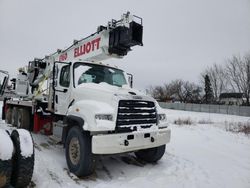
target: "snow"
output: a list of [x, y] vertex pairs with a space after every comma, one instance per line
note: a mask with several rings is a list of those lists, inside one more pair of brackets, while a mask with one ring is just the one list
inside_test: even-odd
[[14, 149], [12, 141], [10, 137], [7, 132], [0, 127], [0, 140], [1, 138], [0, 143], [0, 160], [10, 160], [12, 157], [13, 151]]
[[100, 82], [102, 83], [87, 83], [81, 84], [77, 87], [81, 88], [85, 88], [97, 90], [102, 90], [108, 92], [114, 91], [118, 91], [118, 88], [117, 87], [104, 82]]
[[[146, 164], [137, 160], [133, 154], [126, 154], [111, 156], [103, 156], [98, 158], [95, 173], [87, 178], [78, 178], [68, 171], [63, 146], [55, 143], [52, 138], [39, 134], [33, 134], [33, 138], [35, 143], [35, 166], [32, 180], [37, 188], [50, 187], [56, 188], [63, 187], [96, 187], [100, 188], [133, 187], [159, 188], [163, 187], [184, 188], [215, 188], [219, 187], [236, 188], [250, 188], [250, 137], [242, 133], [234, 133], [226, 130], [227, 125], [232, 124], [236, 126], [240, 123], [244, 123], [250, 126], [250, 118], [230, 115], [201, 113], [193, 112], [170, 110], [163, 110], [167, 115], [168, 120], [172, 133], [170, 142], [166, 147], [166, 153], [160, 161], [154, 164]], [[191, 125], [177, 125], [173, 123], [178, 119], [183, 120], [188, 119], [192, 122]], [[4, 123], [4, 121], [0, 121], [0, 127], [4, 129], [13, 129], [9, 125]]]
[[25, 158], [32, 156], [33, 152], [33, 143], [32, 138], [30, 134], [27, 130], [21, 129], [17, 129], [18, 133], [19, 133], [20, 145], [21, 155]]
[[229, 122], [233, 123], [240, 122], [249, 122], [250, 124], [250, 117], [239, 116], [233, 115], [218, 114], [212, 113], [192, 112], [188, 111], [174, 110], [166, 109], [164, 110], [166, 114], [168, 119], [171, 123], [178, 118], [185, 119], [189, 118], [195, 123], [206, 123], [204, 122], [213, 123], [224, 123]]

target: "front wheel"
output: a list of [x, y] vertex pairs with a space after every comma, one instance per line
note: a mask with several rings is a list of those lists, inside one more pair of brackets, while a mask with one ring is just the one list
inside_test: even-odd
[[82, 176], [87, 176], [93, 173], [95, 166], [95, 158], [91, 151], [91, 138], [89, 133], [88, 132], [84, 132], [83, 130], [76, 126], [74, 126], [69, 130], [65, 145], [66, 149], [66, 159], [69, 170], [77, 176], [81, 177]]
[[161, 159], [165, 152], [165, 145], [163, 145], [158, 147], [146, 149], [137, 151], [136, 153], [135, 151], [135, 154], [137, 158], [150, 163], [155, 162]]

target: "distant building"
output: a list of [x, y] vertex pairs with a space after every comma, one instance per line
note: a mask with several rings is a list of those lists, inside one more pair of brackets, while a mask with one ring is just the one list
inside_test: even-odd
[[221, 93], [219, 97], [220, 101], [220, 104], [231, 105], [242, 105], [245, 101], [246, 99], [244, 98], [244, 94], [242, 93]]

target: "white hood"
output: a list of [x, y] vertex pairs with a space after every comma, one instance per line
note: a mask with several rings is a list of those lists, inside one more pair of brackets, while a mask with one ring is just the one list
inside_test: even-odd
[[[84, 120], [84, 130], [95, 131], [114, 130], [116, 125], [116, 116], [118, 108], [118, 104], [120, 100], [141, 100], [152, 101], [156, 103], [152, 97], [147, 96], [143, 93], [136, 90], [128, 87], [129, 86], [119, 87], [114, 86], [104, 83], [97, 84], [93, 83], [85, 83], [80, 85], [73, 90], [72, 95], [72, 100], [75, 100], [70, 108], [69, 107], [68, 115], [73, 115], [78, 117], [82, 117]], [[113, 121], [100, 122], [96, 121], [95, 116], [97, 114], [113, 114]]]
[[109, 84], [103, 82], [99, 84], [91, 83], [85, 83], [80, 85], [76, 88], [75, 89], [73, 93], [73, 97], [76, 101], [83, 100], [93, 100], [110, 103], [110, 101], [111, 101], [115, 100], [116, 102], [119, 100], [124, 99], [131, 100], [136, 99], [154, 101], [153, 97], [147, 96], [143, 93], [137, 90], [133, 89], [126, 85], [122, 87], [113, 86]]

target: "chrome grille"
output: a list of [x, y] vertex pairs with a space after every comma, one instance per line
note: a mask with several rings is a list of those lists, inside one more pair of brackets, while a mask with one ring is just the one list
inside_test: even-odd
[[121, 100], [120, 102], [119, 100], [118, 113], [117, 118], [116, 127], [118, 131], [134, 131], [139, 125], [142, 129], [143, 128], [151, 127], [152, 125], [157, 123], [156, 109], [155, 106], [154, 102], [149, 101], [135, 100]]

